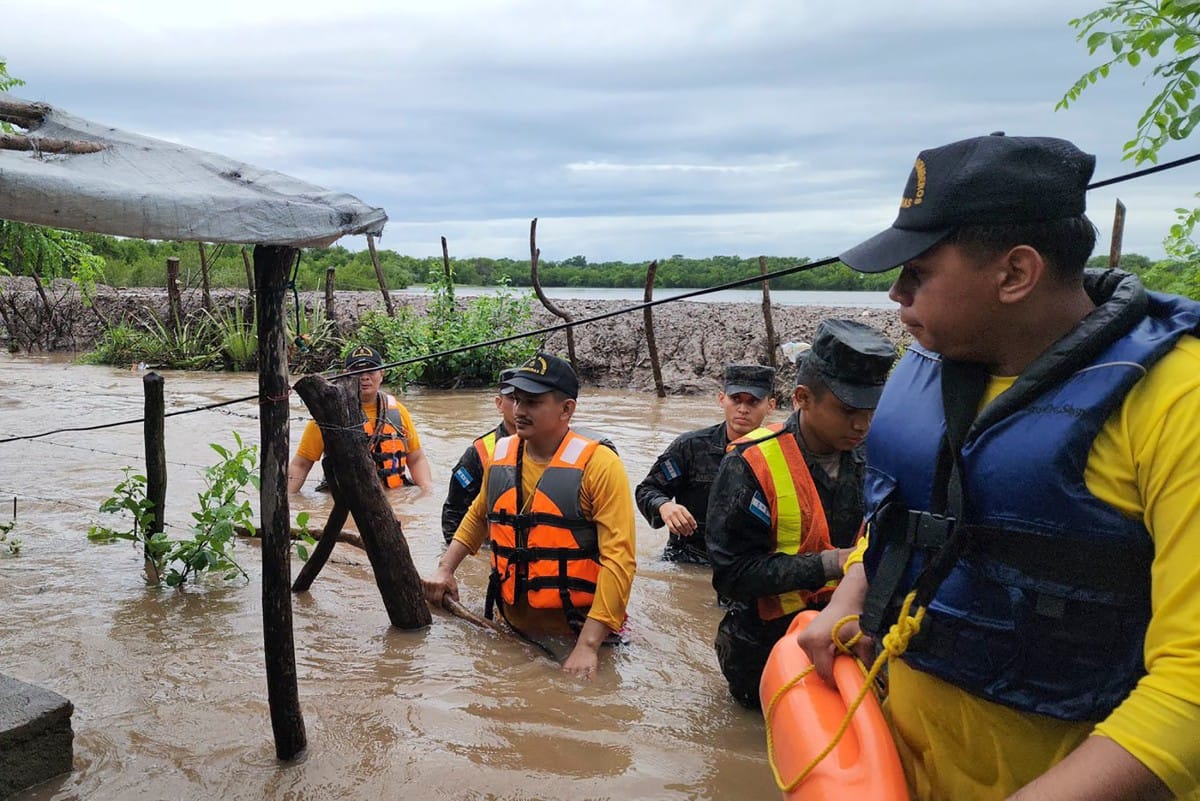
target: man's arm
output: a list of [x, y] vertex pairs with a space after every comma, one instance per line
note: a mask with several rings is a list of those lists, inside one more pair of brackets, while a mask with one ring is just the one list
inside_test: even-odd
[[757, 480], [743, 458], [730, 453], [722, 461], [710, 493], [706, 533], [706, 541], [713, 568], [713, 587], [721, 596], [748, 603], [760, 597], [795, 590], [817, 590], [831, 579], [840, 576], [839, 558], [823, 560], [821, 553], [784, 554], [773, 551], [769, 523], [751, 513], [751, 502], [756, 494], [763, 496]]
[[458, 585], [454, 574], [457, 568], [470, 552], [466, 544], [458, 540], [452, 540], [441, 557], [435, 570], [428, 580], [422, 580], [422, 586], [427, 602], [440, 608], [444, 595], [456, 601], [459, 600]]
[[1158, 777], [1126, 750], [1105, 736], [1093, 735], [1048, 771], [1009, 797], [1009, 801], [1132, 801], [1166, 801], [1176, 797]]
[[298, 493], [301, 489], [315, 462], [297, 454], [293, 458], [289, 464], [287, 473], [288, 477], [287, 489], [289, 493]]
[[407, 453], [406, 462], [410, 474], [415, 484], [422, 490], [423, 494], [431, 494], [433, 490], [432, 476], [429, 463], [425, 456], [423, 448]]
[[468, 446], [459, 460], [452, 469], [446, 498], [442, 507], [441, 524], [444, 537], [448, 543], [452, 538], [471, 504], [480, 491], [483, 469], [477, 450], [473, 444]]
[[685, 484], [689, 467], [681, 437], [675, 439], [659, 457], [634, 492], [635, 501], [640, 512], [653, 528], [661, 528], [665, 522], [659, 511], [663, 504], [671, 502]]

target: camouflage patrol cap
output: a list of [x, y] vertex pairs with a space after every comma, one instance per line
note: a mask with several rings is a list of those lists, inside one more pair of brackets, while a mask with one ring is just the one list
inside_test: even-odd
[[874, 409], [877, 405], [888, 375], [898, 354], [891, 341], [878, 330], [861, 322], [845, 319], [826, 319], [819, 324], [811, 348], [800, 357], [816, 368], [832, 393], [845, 404], [858, 409]]
[[766, 366], [745, 364], [730, 364], [725, 367], [724, 382], [724, 393], [729, 396], [744, 393], [750, 394], [760, 400], [770, 394], [774, 385], [775, 372], [774, 368]]
[[514, 391], [514, 387], [506, 383], [510, 379], [516, 374], [516, 368], [506, 368], [500, 371], [498, 382], [498, 394], [503, 395], [510, 395]]

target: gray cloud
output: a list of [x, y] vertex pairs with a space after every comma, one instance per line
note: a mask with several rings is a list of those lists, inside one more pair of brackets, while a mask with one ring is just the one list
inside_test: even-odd
[[[218, 0], [188, 9], [128, 0], [106, 8], [65, 0], [52, 10], [27, 5], [6, 11], [6, 25], [21, 34], [3, 45], [12, 72], [30, 81], [19, 93], [99, 121], [219, 152], [358, 196], [390, 213], [384, 246], [419, 255], [434, 255], [444, 234], [457, 255], [528, 256], [528, 220], [537, 215], [544, 258], [648, 260], [670, 253], [829, 256], [889, 224], [912, 159], [924, 147], [987, 131], [1065, 136], [1098, 156], [1097, 178], [1130, 170], [1119, 156], [1149, 95], [1140, 73], [1115, 73], [1067, 112], [1054, 112], [1054, 103], [1091, 62], [1066, 21], [1099, 5], [1098, 0], [1066, 0], [1051, 7], [1035, 0], [983, 5], [937, 0], [917, 4], [744, 2], [448, 2], [418, 5], [350, 0], [331, 6]], [[1092, 212], [1104, 233], [1118, 194], [1130, 209], [1124, 248], [1157, 257], [1174, 208], [1192, 204], [1193, 167], [1094, 194]], [[1184, 142], [1163, 153], [1167, 159], [1191, 152]]]

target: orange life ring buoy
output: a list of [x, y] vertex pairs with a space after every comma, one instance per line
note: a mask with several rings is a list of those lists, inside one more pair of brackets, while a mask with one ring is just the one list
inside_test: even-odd
[[[760, 697], [768, 731], [768, 749], [776, 779], [787, 801], [822, 801], [826, 799], [868, 799], [872, 801], [909, 801], [903, 772], [892, 736], [874, 692], [868, 691], [832, 750], [813, 767], [813, 763], [838, 735], [851, 705], [863, 689], [865, 676], [857, 661], [845, 654], [834, 658], [835, 690], [811, 670], [811, 661], [796, 641], [796, 635], [818, 614], [808, 609], [798, 614], [784, 636], [774, 645], [760, 681]], [[796, 782], [811, 767], [806, 777]]]

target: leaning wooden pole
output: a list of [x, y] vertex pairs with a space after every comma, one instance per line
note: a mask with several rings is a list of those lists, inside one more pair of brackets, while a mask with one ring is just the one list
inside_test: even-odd
[[415, 629], [430, 625], [432, 617], [424, 598], [422, 583], [401, 528], [378, 480], [375, 463], [370, 453], [355, 376], [342, 376], [336, 385], [317, 375], [309, 375], [297, 382], [295, 389], [323, 433], [325, 455], [322, 464], [337, 507], [343, 507], [352, 514], [364, 544], [386, 610], [392, 625], [402, 629]]
[[[766, 340], [767, 362], [772, 368], [777, 367], [777, 361], [776, 352], [778, 343], [773, 322], [773, 318], [769, 284], [769, 280], [765, 279], [761, 282], [762, 292], [762, 308], [766, 332]], [[760, 274], [765, 276], [768, 272], [766, 257], [760, 255], [758, 259]]]
[[[143, 377], [144, 399], [144, 428], [146, 471], [146, 498], [151, 504], [151, 516], [147, 526], [147, 538], [164, 530], [164, 521], [167, 474], [165, 454], [164, 420], [165, 414], [164, 391], [164, 378], [155, 372], [149, 372]], [[148, 545], [144, 551], [145, 558], [149, 560]]]
[[386, 311], [390, 317], [395, 317], [395, 311], [390, 293], [387, 286], [377, 254], [374, 241], [374, 236], [371, 234], [367, 234], [367, 239], [370, 256], [385, 304]]
[[182, 323], [182, 303], [179, 282], [180, 259], [176, 257], [168, 257], [166, 261], [167, 267], [167, 282], [168, 300], [171, 331], [178, 332]]
[[[666, 397], [655, 337], [652, 308], [647, 306], [643, 309], [645, 333], [657, 396], [661, 398]], [[658, 263], [654, 259], [647, 268], [644, 291], [644, 302], [648, 304], [652, 301], [653, 291]]]
[[1114, 269], [1119, 267], [1121, 259], [1126, 208], [1120, 199], [1116, 199], [1114, 219], [1109, 258], [1109, 267]]
[[306, 748], [305, 730], [298, 694], [293, 635], [290, 584], [290, 558], [291, 546], [286, 474], [289, 452], [289, 395], [285, 304], [288, 273], [296, 258], [295, 248], [259, 245], [254, 248], [254, 260], [257, 309], [260, 412], [260, 496], [263, 576], [262, 581], [264, 644], [270, 712], [277, 758], [291, 761]]
[[[553, 304], [542, 289], [538, 272], [540, 252], [536, 245], [536, 232], [537, 218], [533, 218], [531, 222], [530, 235], [531, 269], [531, 282], [537, 296], [545, 308], [553, 314], [568, 323], [572, 322], [571, 316]], [[573, 368], [578, 374], [579, 370], [576, 358], [573, 328], [568, 326], [566, 330], [566, 336], [568, 348], [568, 358]]]
[[318, 542], [306, 561], [292, 586], [292, 592], [303, 592], [308, 590], [328, 559], [348, 517], [348, 511], [345, 506], [335, 503]]

